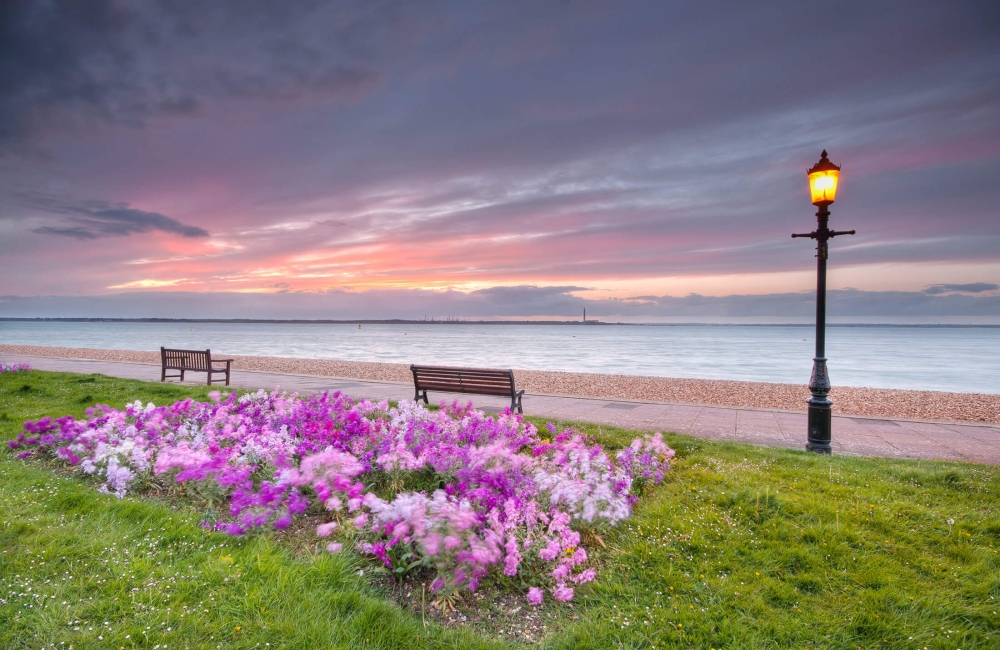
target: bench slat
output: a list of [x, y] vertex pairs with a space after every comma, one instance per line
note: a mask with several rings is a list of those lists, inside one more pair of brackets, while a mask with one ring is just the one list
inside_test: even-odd
[[438, 370], [426, 370], [417, 368], [415, 371], [417, 375], [440, 376], [456, 376], [461, 375], [475, 377], [493, 378], [498, 377], [509, 377], [509, 371], [504, 370], [500, 371], [488, 372], [478, 369], [457, 369], [444, 371]]
[[411, 368], [419, 372], [423, 371], [432, 372], [461, 372], [491, 374], [506, 374], [508, 370], [465, 367], [431, 366], [427, 366], [411, 365]]
[[503, 384], [510, 385], [510, 376], [494, 377], [486, 377], [475, 375], [458, 374], [454, 375], [438, 375], [440, 374], [431, 375], [419, 374], [417, 378], [421, 381], [458, 381], [460, 376], [462, 381], [501, 385]]
[[480, 395], [502, 395], [505, 397], [510, 397], [510, 388], [493, 388], [483, 387], [475, 388], [467, 386], [463, 388], [456, 384], [422, 384], [420, 386], [420, 391], [432, 390], [440, 391], [444, 393], [472, 393]]
[[459, 377], [463, 381], [476, 383], [495, 384], [510, 384], [510, 378], [507, 376], [496, 378], [485, 378], [476, 376], [462, 375], [457, 374], [455, 375], [434, 375], [430, 376], [422, 375], [417, 376], [420, 381], [459, 381]]

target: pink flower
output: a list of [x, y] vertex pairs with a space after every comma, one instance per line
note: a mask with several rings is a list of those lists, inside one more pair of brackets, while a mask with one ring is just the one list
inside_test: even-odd
[[331, 533], [337, 526], [337, 522], [331, 522], [322, 524], [317, 527], [317, 536], [321, 537], [325, 537], [331, 534]]
[[553, 597], [557, 600], [565, 602], [570, 600], [573, 598], [574, 592], [573, 588], [565, 586], [557, 586], [552, 592]]
[[434, 556], [440, 552], [441, 546], [441, 536], [435, 533], [432, 533], [423, 538], [423, 547], [427, 555]]
[[[543, 576], [555, 600], [572, 600], [575, 587], [596, 577], [573, 521], [613, 523], [629, 516], [644, 487], [662, 481], [674, 454], [659, 434], [641, 437], [612, 457], [580, 431], [549, 426], [551, 441], [542, 442], [535, 427], [509, 411], [494, 417], [456, 403], [434, 413], [407, 399], [391, 409], [387, 402], [355, 401], [339, 392], [306, 396], [261, 390], [248, 395], [212, 393], [209, 403], [188, 399], [163, 407], [135, 402], [119, 411], [103, 404], [87, 410], [87, 420], [45, 418], [24, 424], [25, 431], [8, 445], [28, 455], [57, 458], [105, 481], [100, 490], [124, 496], [138, 477], [176, 472], [175, 481], [205, 482], [228, 497], [229, 520], [215, 522], [214, 528], [238, 536], [264, 526], [286, 528], [316, 504], [350, 512], [358, 538], [353, 548], [379, 557], [391, 569], [396, 551], [417, 553], [438, 575], [432, 590], [474, 589], [492, 572], [519, 575], [527, 558], [531, 575]], [[438, 490], [388, 494], [385, 500], [366, 490], [365, 484], [380, 468], [404, 472], [431, 472], [450, 477]], [[527, 598], [534, 606], [544, 601], [543, 586], [530, 588]], [[331, 521], [317, 526], [317, 537], [329, 537], [339, 525]], [[344, 547], [333, 541], [326, 549], [333, 554]]]

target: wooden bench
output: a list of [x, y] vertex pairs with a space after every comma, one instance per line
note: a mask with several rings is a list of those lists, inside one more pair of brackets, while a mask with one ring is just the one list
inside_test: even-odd
[[[191, 371], [207, 373], [207, 385], [213, 385], [213, 375], [225, 374], [225, 385], [229, 386], [232, 359], [212, 359], [210, 350], [190, 350], [168, 349], [161, 347], [161, 383], [168, 378], [178, 378], [183, 381], [185, 372]], [[167, 375], [167, 370], [178, 370], [179, 374]], [[216, 368], [215, 363], [225, 363], [225, 368]]]
[[515, 389], [513, 370], [427, 366], [411, 365], [410, 368], [413, 374], [415, 389], [414, 401], [423, 399], [425, 404], [429, 403], [427, 394], [428, 390], [509, 397], [511, 401], [511, 412], [516, 408], [518, 413], [523, 413], [521, 401], [524, 391]]

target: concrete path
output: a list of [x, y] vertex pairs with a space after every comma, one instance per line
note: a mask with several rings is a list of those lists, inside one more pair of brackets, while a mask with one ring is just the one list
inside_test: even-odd
[[[524, 414], [564, 421], [588, 422], [641, 430], [678, 432], [702, 438], [735, 441], [761, 445], [803, 449], [806, 439], [806, 412], [654, 402], [628, 401], [529, 393], [523, 397]], [[1000, 465], [1000, 425], [894, 419], [877, 419], [834, 415], [833, 420], [834, 454], [900, 458], [957, 460]], [[355, 398], [381, 399], [413, 399], [413, 385], [318, 376], [233, 370], [232, 385], [241, 388], [273, 390], [275, 386], [299, 393], [340, 390]], [[159, 381], [159, 365], [0, 354], [0, 362], [28, 362], [35, 369], [89, 374], [93, 373], [150, 381]], [[510, 404], [502, 398], [432, 393], [431, 400], [471, 400], [477, 408], [489, 413], [498, 412]], [[194, 385], [202, 382], [195, 380], [184, 383]]]

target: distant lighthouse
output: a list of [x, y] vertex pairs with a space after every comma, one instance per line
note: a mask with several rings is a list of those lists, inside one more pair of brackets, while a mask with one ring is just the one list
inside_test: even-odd
[[585, 324], [586, 320], [586, 310], [584, 306], [583, 311], [583, 321]]

